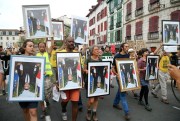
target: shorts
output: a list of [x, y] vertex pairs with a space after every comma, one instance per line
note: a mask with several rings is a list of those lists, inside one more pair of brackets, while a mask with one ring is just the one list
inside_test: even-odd
[[33, 108], [37, 108], [38, 106], [38, 102], [19, 102], [20, 107], [23, 109], [28, 108], [28, 109]]
[[66, 95], [67, 99], [63, 99], [63, 102], [66, 102], [70, 100], [73, 101], [79, 101], [80, 91], [79, 89], [75, 89], [73, 90], [69, 90], [63, 91]]

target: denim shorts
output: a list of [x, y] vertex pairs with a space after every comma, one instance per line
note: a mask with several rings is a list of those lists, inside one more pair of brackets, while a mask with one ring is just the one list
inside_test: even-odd
[[38, 102], [19, 102], [19, 104], [22, 109], [26, 108], [30, 109], [28, 108], [37, 108], [38, 106]]

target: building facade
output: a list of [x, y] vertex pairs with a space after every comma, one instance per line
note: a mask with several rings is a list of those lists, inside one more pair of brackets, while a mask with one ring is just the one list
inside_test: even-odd
[[17, 43], [19, 40], [19, 30], [15, 29], [0, 29], [0, 45], [3, 46], [4, 49], [9, 48], [14, 48], [14, 44], [18, 44]]
[[89, 46], [96, 45], [100, 45], [104, 46], [107, 41], [107, 4], [105, 0], [98, 0], [98, 3], [90, 9], [89, 8], [89, 12], [86, 17], [88, 17], [89, 22], [88, 23], [88, 34]]
[[106, 0], [106, 1], [108, 5], [108, 24], [107, 39], [107, 43], [105, 44], [112, 45], [118, 45], [123, 42], [122, 33], [123, 23], [122, 19], [123, 21], [123, 13], [122, 9], [123, 11], [123, 5], [122, 7], [123, 0]]
[[159, 45], [162, 41], [162, 20], [171, 20], [180, 21], [180, 0], [124, 0], [123, 5], [123, 9], [124, 13], [123, 18], [123, 26], [124, 24], [123, 31], [123, 39], [126, 41], [132, 40], [133, 41], [139, 40], [143, 40], [148, 48], [152, 50], [152, 51], [159, 46]]

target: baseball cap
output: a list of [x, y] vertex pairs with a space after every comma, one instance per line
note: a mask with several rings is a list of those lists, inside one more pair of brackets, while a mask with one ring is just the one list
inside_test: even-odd
[[130, 48], [128, 51], [128, 53], [133, 52], [134, 52], [134, 49]]

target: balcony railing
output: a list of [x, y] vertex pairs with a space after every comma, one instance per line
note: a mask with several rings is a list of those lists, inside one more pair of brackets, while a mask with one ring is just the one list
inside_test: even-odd
[[140, 35], [136, 35], [134, 36], [134, 40], [143, 40], [143, 35], [142, 34]]
[[176, 3], [180, 2], [180, 0], [170, 0], [171, 3]]
[[142, 9], [135, 10], [135, 15], [136, 17], [139, 16], [143, 14], [143, 8], [140, 8]]
[[161, 3], [157, 2], [153, 4], [149, 4], [148, 6], [148, 10], [150, 11], [157, 10], [155, 9], [160, 8], [160, 4]]
[[116, 24], [116, 28], [121, 27], [121, 22], [117, 22]]
[[160, 38], [159, 37], [159, 32], [158, 31], [156, 32], [149, 32], [148, 35], [148, 40], [152, 40]]
[[126, 15], [126, 21], [128, 21], [132, 18], [132, 14], [128, 14], [130, 15]]

